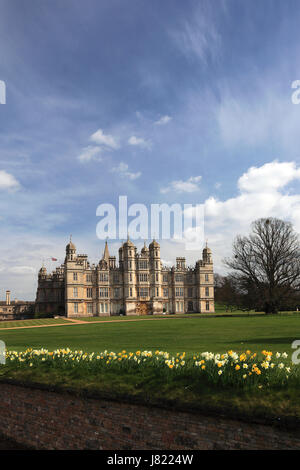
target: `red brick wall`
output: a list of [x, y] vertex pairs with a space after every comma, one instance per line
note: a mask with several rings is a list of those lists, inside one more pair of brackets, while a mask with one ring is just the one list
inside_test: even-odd
[[267, 425], [255, 424], [184, 412], [93, 398], [84, 398], [69, 394], [24, 387], [17, 385], [0, 383], [0, 433], [24, 445], [40, 449], [63, 449], [142, 450], [161, 450], [229, 449], [300, 449], [300, 435], [284, 431]]

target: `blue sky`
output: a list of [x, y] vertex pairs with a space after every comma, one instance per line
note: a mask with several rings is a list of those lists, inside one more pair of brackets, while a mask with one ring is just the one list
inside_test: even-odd
[[[234, 235], [249, 232], [250, 222], [258, 217], [275, 216], [292, 221], [296, 229], [300, 230], [299, 162], [300, 126], [300, 106], [292, 103], [292, 82], [300, 78], [299, 32], [300, 6], [298, 0], [220, 0], [210, 1], [150, 0], [81, 0], [2, 0], [0, 6], [0, 79], [6, 83], [6, 105], [0, 105], [0, 298], [9, 287], [13, 297], [28, 299], [35, 297], [37, 271], [44, 258], [48, 268], [55, 267], [46, 259], [52, 256], [63, 259], [65, 245], [71, 232], [79, 252], [86, 252], [95, 263], [101, 255], [104, 242], [96, 238], [96, 207], [103, 202], [117, 205], [119, 195], [128, 195], [128, 203], [177, 203], [205, 204], [205, 232], [213, 252], [217, 271], [223, 272], [222, 257], [229, 255]], [[176, 255], [185, 254], [190, 264], [201, 256], [201, 250], [185, 253], [181, 243], [162, 241], [162, 258], [173, 263]], [[111, 241], [111, 250], [115, 255], [120, 241]]]

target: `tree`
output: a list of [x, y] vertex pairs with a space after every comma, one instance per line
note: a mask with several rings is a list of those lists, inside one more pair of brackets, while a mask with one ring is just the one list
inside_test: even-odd
[[252, 222], [252, 233], [247, 237], [238, 235], [233, 244], [233, 258], [223, 260], [226, 266], [233, 270], [232, 277], [235, 281], [239, 289], [249, 301], [253, 303], [253, 307], [261, 309], [267, 313], [277, 313], [280, 307], [293, 295], [300, 290], [300, 265], [299, 236], [293, 229], [292, 224], [275, 218], [263, 218]]
[[237, 288], [236, 284], [231, 276], [222, 276], [216, 273], [214, 276], [215, 283], [214, 288], [214, 293], [215, 301], [226, 306], [226, 311], [230, 310], [231, 312], [235, 309], [242, 309], [242, 300]]

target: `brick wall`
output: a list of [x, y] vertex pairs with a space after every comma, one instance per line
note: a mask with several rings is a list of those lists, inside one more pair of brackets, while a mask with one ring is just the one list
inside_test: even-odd
[[230, 449], [300, 449], [300, 433], [284, 431], [264, 424], [255, 424], [215, 417], [140, 405], [97, 398], [80, 397], [72, 394], [26, 387], [12, 384], [0, 383], [0, 433], [26, 446], [41, 449], [95, 449], [110, 450], [137, 449], [161, 450]]

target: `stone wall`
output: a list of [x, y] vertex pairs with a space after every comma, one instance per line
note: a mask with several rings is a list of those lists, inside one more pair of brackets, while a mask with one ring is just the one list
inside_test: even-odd
[[8, 383], [0, 383], [0, 433], [17, 442], [26, 446], [39, 449], [91, 449], [114, 450], [157, 450], [236, 449], [300, 449], [300, 432], [289, 432], [264, 424], [258, 424], [179, 411], [123, 402], [111, 401], [101, 398], [82, 397], [69, 393], [45, 390], [35, 387], [30, 388]]

